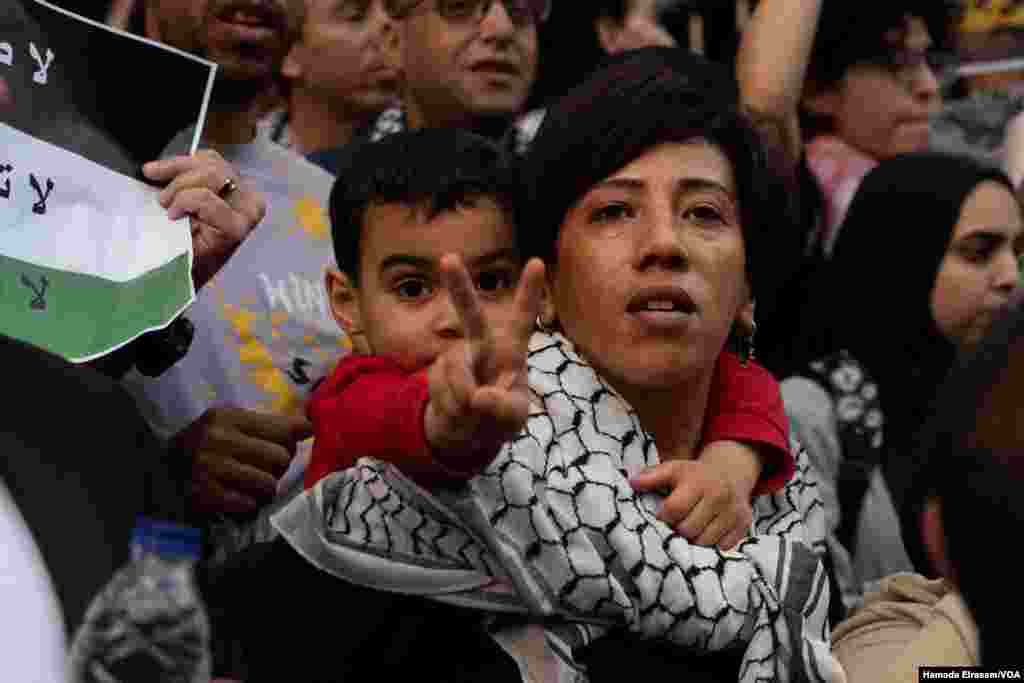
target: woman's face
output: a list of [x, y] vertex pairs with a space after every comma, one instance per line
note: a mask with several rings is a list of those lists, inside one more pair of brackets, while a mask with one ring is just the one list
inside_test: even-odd
[[1020, 207], [1011, 192], [1001, 183], [986, 181], [978, 185], [965, 201], [951, 241], [940, 267], [932, 295], [931, 308], [937, 326], [946, 338], [961, 349], [970, 348], [982, 338], [994, 316], [1008, 301], [1019, 282], [1018, 256], [1022, 246], [1022, 220]]
[[556, 248], [556, 263], [550, 274], [551, 302], [560, 325], [579, 350], [611, 384], [628, 397], [631, 391], [672, 389], [711, 369], [745, 300], [745, 255], [739, 208], [731, 165], [720, 149], [701, 140], [657, 145], [607, 178], [597, 183], [569, 210], [562, 224]]

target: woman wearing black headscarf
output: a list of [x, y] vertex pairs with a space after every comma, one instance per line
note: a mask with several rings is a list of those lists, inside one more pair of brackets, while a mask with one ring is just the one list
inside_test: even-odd
[[[1015, 667], [1021, 659], [1018, 633], [1007, 627], [1008, 619], [1021, 613], [1020, 564], [996, 552], [1024, 532], [1024, 504], [1019, 493], [1024, 485], [1024, 434], [1019, 427], [1024, 399], [1024, 303], [1019, 290], [1008, 310], [972, 352], [961, 357], [939, 392], [935, 411], [921, 434], [912, 473], [913, 481], [901, 510], [905, 539], [923, 539], [931, 565], [942, 578], [933, 582], [947, 592], [936, 604], [935, 613], [957, 627], [955, 631], [944, 625], [914, 631], [913, 652], [945, 654], [960, 651], [973, 659], [962, 663], [990, 667]], [[907, 660], [908, 668], [926, 661], [923, 655]]]
[[909, 483], [905, 468], [915, 433], [928, 415], [937, 386], [952, 364], [957, 348], [969, 348], [982, 336], [995, 312], [1006, 303], [1018, 280], [1017, 246], [1021, 239], [1021, 213], [1006, 175], [967, 159], [931, 153], [896, 156], [868, 174], [851, 207], [828, 268], [814, 288], [813, 320], [823, 321], [821, 328], [808, 333], [805, 356], [812, 361], [804, 372], [783, 382], [783, 395], [793, 431], [807, 447], [822, 476], [833, 563], [847, 608], [858, 604], [865, 584], [899, 571], [910, 571], [922, 554], [914, 542], [904, 549], [896, 509]]

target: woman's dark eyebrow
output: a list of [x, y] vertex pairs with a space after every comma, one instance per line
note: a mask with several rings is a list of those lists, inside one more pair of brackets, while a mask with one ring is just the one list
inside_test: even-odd
[[[713, 191], [720, 192], [729, 196], [733, 196], [733, 191], [720, 182], [708, 178], [696, 177], [686, 177], [678, 180], [676, 184], [676, 190], [678, 194], [703, 191]], [[614, 177], [602, 181], [593, 186], [592, 190], [608, 187], [630, 190], [644, 190], [647, 186], [647, 182], [639, 178], [625, 177]]]
[[734, 195], [733, 191], [720, 182], [704, 178], [682, 178], [677, 185], [677, 193], [684, 194], [696, 192], [710, 191], [722, 193], [730, 197]]

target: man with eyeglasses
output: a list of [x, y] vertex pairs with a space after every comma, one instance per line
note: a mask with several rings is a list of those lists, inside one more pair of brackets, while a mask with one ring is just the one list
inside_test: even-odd
[[[538, 56], [538, 27], [549, 16], [551, 0], [386, 0], [387, 9], [400, 23], [399, 31], [404, 78], [401, 95], [401, 105], [384, 111], [370, 128], [357, 137], [375, 140], [402, 130], [430, 127], [462, 127], [518, 147], [518, 137], [525, 134], [513, 125], [518, 115], [522, 114], [537, 74]], [[310, 158], [330, 170], [336, 168], [338, 149]]]

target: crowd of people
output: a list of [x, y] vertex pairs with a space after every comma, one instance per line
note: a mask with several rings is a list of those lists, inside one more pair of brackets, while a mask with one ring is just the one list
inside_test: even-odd
[[[242, 682], [366, 680], [391, 674], [425, 680], [596, 681], [669, 673], [699, 680], [912, 681], [921, 666], [1017, 666], [1006, 617], [1016, 606], [1012, 560], [994, 554], [1024, 523], [1013, 493], [1021, 478], [1020, 389], [1022, 208], [1024, 118], [1007, 111], [1000, 154], [949, 144], [944, 99], [961, 88], [951, 57], [958, 3], [934, 1], [763, 0], [728, 4], [733, 33], [718, 36], [699, 2], [649, 0], [113, 0], [105, 17], [112, 25], [217, 63], [218, 70], [197, 155], [154, 160], [144, 168], [171, 218], [190, 216], [197, 300], [176, 323], [96, 362], [76, 366], [13, 339], [1, 341], [21, 399], [5, 413], [0, 523], [12, 602], [18, 581], [38, 586], [36, 603], [20, 595], [25, 617], [43, 624], [27, 659], [40, 662], [95, 623], [89, 608], [125, 565], [137, 516], [202, 529], [204, 544], [194, 575], [211, 626], [208, 647], [213, 677]], [[155, 340], [185, 328], [185, 350], [157, 372], [146, 361]], [[121, 680], [123, 647], [98, 654], [80, 680]], [[162, 635], [147, 680], [171, 680], [176, 644]], [[32, 680], [72, 680], [57, 664]], [[14, 612], [1, 625], [17, 643]]]

